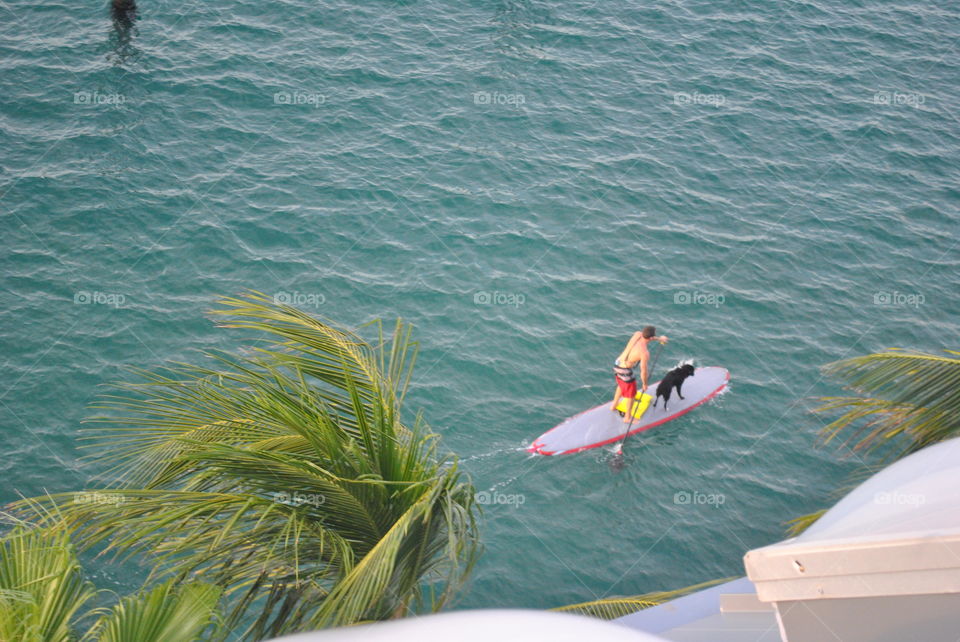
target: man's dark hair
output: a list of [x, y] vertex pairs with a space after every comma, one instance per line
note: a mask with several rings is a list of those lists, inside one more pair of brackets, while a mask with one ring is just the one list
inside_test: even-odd
[[655, 326], [649, 325], [643, 328], [642, 333], [643, 338], [648, 339], [652, 338], [655, 334]]

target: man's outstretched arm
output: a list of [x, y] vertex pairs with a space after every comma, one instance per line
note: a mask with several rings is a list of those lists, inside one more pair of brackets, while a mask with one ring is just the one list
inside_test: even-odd
[[647, 388], [648, 372], [648, 365], [649, 355], [650, 354], [646, 353], [641, 356], [640, 363], [640, 368], [641, 382], [642, 386], [641, 391], [645, 392]]

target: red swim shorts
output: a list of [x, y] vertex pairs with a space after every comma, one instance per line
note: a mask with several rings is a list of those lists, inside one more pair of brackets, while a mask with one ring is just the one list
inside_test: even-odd
[[628, 398], [635, 398], [637, 390], [637, 383], [636, 379], [629, 382], [625, 382], [620, 379], [621, 378], [614, 376], [622, 396]]

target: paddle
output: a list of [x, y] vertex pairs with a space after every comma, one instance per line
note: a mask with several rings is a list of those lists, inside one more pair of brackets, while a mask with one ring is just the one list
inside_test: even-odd
[[[624, 433], [623, 437], [614, 451], [615, 457], [619, 458], [622, 457], [622, 448], [625, 441], [631, 430], [634, 419], [641, 419], [647, 408], [645, 407], [638, 417], [634, 418], [633, 407], [629, 400], [627, 407], [630, 414], [630, 420]], [[664, 345], [661, 341], [648, 372], [648, 378], [653, 377], [656, 364]], [[646, 393], [646, 388], [641, 391], [641, 403], [642, 401], [642, 395]], [[618, 462], [614, 461], [615, 468]]]

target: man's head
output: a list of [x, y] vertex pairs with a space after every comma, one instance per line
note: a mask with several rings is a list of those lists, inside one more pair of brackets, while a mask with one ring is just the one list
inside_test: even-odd
[[649, 326], [644, 327], [642, 331], [642, 337], [646, 339], [650, 339], [655, 336], [655, 327], [651, 325], [647, 325]]

